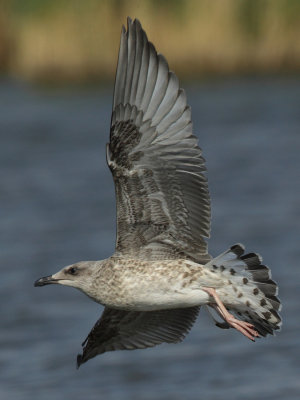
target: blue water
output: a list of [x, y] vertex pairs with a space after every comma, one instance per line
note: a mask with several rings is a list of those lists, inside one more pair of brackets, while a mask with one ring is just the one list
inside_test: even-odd
[[235, 331], [216, 328], [204, 308], [191, 332], [182, 344], [164, 345], [149, 350], [110, 352], [95, 358], [76, 371], [74, 358], [81, 349], [80, 344], [101, 314], [102, 308], [74, 289], [54, 286], [33, 288], [34, 279], [55, 272], [65, 265], [84, 259], [101, 259], [113, 253], [115, 234], [115, 208], [113, 183], [105, 161], [104, 146], [108, 139], [111, 105], [111, 87], [104, 88], [42, 91], [11, 81], [0, 81], [0, 301], [1, 305], [0, 356], [0, 400], [59, 399], [151, 400], [156, 399], [255, 400], [282, 399], [295, 400], [300, 398], [300, 307], [299, 303], [300, 259], [299, 234], [300, 206], [300, 79], [281, 79], [218, 81], [187, 85], [189, 102], [192, 106], [194, 129], [199, 138], [207, 163], [213, 213], [211, 238], [209, 243], [211, 254], [216, 255], [238, 241], [244, 243], [248, 251], [256, 251], [263, 255], [265, 263], [272, 267], [273, 277], [279, 284], [282, 303], [283, 329], [278, 335], [252, 343]]

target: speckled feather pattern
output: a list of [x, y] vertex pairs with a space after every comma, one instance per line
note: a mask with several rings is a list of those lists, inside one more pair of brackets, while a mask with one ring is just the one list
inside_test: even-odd
[[[183, 307], [189, 307], [197, 305], [206, 305], [214, 301], [200, 288], [211, 287], [216, 289], [223, 303], [236, 312], [255, 311], [261, 318], [268, 309], [279, 308], [279, 301], [274, 295], [266, 297], [265, 291], [269, 288], [276, 293], [276, 284], [269, 279], [269, 272], [265, 281], [255, 282], [252, 270], [247, 269], [247, 264], [232, 251], [230, 250], [205, 265], [201, 265], [186, 259], [151, 261], [145, 261], [134, 259], [128, 259], [114, 256], [99, 263], [94, 275], [89, 294], [95, 301], [113, 308], [138, 311], [145, 311]], [[270, 322], [277, 324], [280, 320], [278, 316], [271, 315]]]
[[[210, 271], [191, 261], [183, 259], [173, 260], [147, 261], [132, 259], [126, 259], [118, 257], [111, 257], [103, 263], [97, 272], [91, 290], [91, 294], [94, 300], [113, 308], [140, 311], [146, 311], [170, 308], [177, 308], [184, 303], [188, 291], [195, 287], [199, 288], [208, 284], [216, 280], [214, 275]], [[195, 300], [190, 303], [186, 299], [186, 306], [191, 306], [200, 305], [195, 293]], [[204, 294], [204, 298], [208, 298], [208, 294]]]
[[[79, 365], [95, 355], [111, 350], [151, 347], [163, 341], [172, 342], [182, 340], [191, 327], [201, 305], [214, 306], [214, 299], [201, 289], [205, 287], [215, 288], [224, 305], [241, 319], [253, 324], [262, 337], [281, 328], [281, 319], [278, 313], [281, 307], [277, 295], [277, 285], [271, 278], [269, 269], [261, 264], [261, 258], [254, 253], [244, 254], [244, 248], [240, 245], [236, 245], [205, 265], [201, 265], [187, 259], [151, 261], [124, 258], [116, 256], [95, 263], [92, 276], [92, 283], [85, 292], [94, 300], [106, 306], [105, 317], [99, 320], [84, 343], [83, 355], [78, 358]], [[178, 333], [174, 336], [174, 329]], [[164, 335], [168, 332], [167, 339]], [[112, 332], [112, 324], [115, 324]]]

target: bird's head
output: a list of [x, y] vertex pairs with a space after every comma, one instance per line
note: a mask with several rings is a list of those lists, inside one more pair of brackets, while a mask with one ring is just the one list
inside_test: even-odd
[[82, 261], [65, 267], [56, 273], [39, 279], [35, 281], [34, 286], [44, 286], [50, 284], [59, 284], [74, 287], [86, 292], [87, 287], [89, 287], [93, 280], [94, 272], [101, 267], [101, 262], [97, 261]]

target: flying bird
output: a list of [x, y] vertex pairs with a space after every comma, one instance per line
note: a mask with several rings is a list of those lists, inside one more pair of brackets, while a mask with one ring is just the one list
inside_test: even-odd
[[198, 315], [200, 307], [204, 305], [217, 313], [222, 320], [215, 323], [222, 328], [234, 328], [252, 341], [280, 329], [281, 321], [279, 314], [281, 305], [277, 295], [278, 289], [276, 283], [272, 280], [269, 268], [263, 265], [261, 257], [254, 253], [245, 254], [243, 246], [238, 243], [214, 259], [208, 252], [206, 239], [210, 236], [211, 211], [205, 164], [197, 139], [193, 134], [190, 108], [187, 104], [186, 94], [179, 86], [178, 78], [169, 68], [166, 60], [148, 39], [139, 21], [128, 18], [127, 31], [123, 25], [115, 82], [109, 144], [106, 150], [107, 162], [114, 179], [117, 208], [117, 232], [115, 253], [108, 259], [97, 261], [82, 261], [66, 267], [54, 274], [37, 280], [35, 286], [58, 284], [75, 287], [97, 302], [105, 306], [103, 313], [83, 343], [83, 353], [77, 356], [77, 366], [106, 351], [140, 349], [154, 346], [164, 342], [173, 343], [182, 341], [191, 328]]

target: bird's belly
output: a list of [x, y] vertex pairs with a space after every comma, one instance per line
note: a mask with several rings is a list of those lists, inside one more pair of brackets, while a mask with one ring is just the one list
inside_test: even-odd
[[131, 296], [124, 300], [124, 302], [118, 302], [118, 304], [111, 304], [112, 307], [125, 309], [135, 311], [151, 311], [163, 309], [168, 309], [183, 308], [207, 304], [209, 301], [209, 295], [204, 291], [200, 289], [192, 289], [188, 291], [176, 291], [172, 292], [168, 291], [164, 292], [160, 291], [156, 291], [149, 293], [142, 292], [140, 293], [136, 292]]

